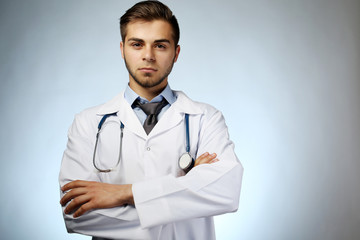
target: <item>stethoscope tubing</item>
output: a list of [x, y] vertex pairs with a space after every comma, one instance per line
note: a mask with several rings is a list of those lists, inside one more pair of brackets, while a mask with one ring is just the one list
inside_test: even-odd
[[122, 143], [123, 135], [124, 125], [120, 120], [120, 138], [119, 153], [118, 160], [115, 166], [109, 169], [101, 169], [96, 165], [95, 161], [97, 149], [98, 141], [101, 129], [107, 118], [111, 116], [116, 116], [118, 112], [114, 112], [116, 113], [107, 114], [103, 116], [99, 123], [98, 127], [98, 131], [96, 135], [96, 139], [94, 148], [93, 157], [93, 165], [97, 171], [98, 170], [100, 172], [105, 172], [105, 173], [113, 171], [119, 164], [121, 159]]
[[[118, 160], [115, 166], [111, 168], [107, 169], [102, 169], [97, 166], [95, 161], [98, 143], [100, 132], [102, 128], [103, 125], [108, 117], [113, 116], [117, 116], [117, 112], [113, 112], [115, 113], [106, 114], [103, 116], [98, 125], [98, 130], [96, 135], [96, 139], [94, 148], [93, 157], [93, 164], [94, 168], [100, 172], [108, 173], [109, 172], [113, 171], [119, 164], [121, 159], [122, 145], [123, 137], [124, 125], [120, 120], [120, 138], [119, 153]], [[190, 156], [190, 144], [189, 123], [189, 114], [185, 113], [185, 117], [186, 145], [186, 151]]]
[[189, 126], [189, 114], [185, 114], [185, 118], [186, 132], [186, 152], [190, 154], [190, 141]]

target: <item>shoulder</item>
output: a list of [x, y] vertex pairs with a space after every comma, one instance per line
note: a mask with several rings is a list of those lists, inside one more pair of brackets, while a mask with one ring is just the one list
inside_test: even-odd
[[101, 108], [102, 105], [97, 105], [99, 106], [95, 106], [88, 108], [87, 108], [76, 114], [75, 114], [73, 122], [69, 130], [69, 133], [77, 135], [81, 135], [83, 136], [88, 134], [89, 130], [93, 129], [95, 130], [98, 123], [97, 111]]
[[205, 134], [212, 134], [218, 131], [227, 130], [227, 126], [222, 112], [217, 109], [213, 106], [209, 104], [192, 100], [188, 97], [182, 92], [177, 91], [175, 93], [177, 97], [177, 101], [180, 106], [179, 108], [183, 108], [183, 112], [190, 114], [191, 120], [192, 121], [191, 125], [199, 127], [200, 136], [205, 136]]
[[118, 110], [122, 107], [121, 105], [125, 103], [124, 97], [124, 93], [123, 91], [117, 95], [110, 100], [102, 104], [95, 106], [87, 108], [78, 113], [75, 117], [88, 119], [89, 118], [98, 118], [95, 116], [100, 116], [100, 117], [106, 114], [117, 112], [120, 111]]
[[118, 112], [121, 107], [123, 96], [123, 92], [122, 92], [109, 101], [99, 105], [87, 108], [83, 110], [76, 114], [75, 115], [73, 123], [71, 129], [71, 131], [82, 132], [87, 132], [94, 129], [97, 129], [97, 126], [103, 115], [110, 113]]
[[220, 113], [220, 111], [216, 109], [216, 108], [209, 104], [193, 100], [187, 96], [184, 92], [180, 91], [174, 91], [175, 94], [177, 98], [177, 100], [174, 105], [176, 104], [176, 106], [175, 106], [179, 111], [190, 114], [194, 114], [194, 115], [198, 114], [206, 116], [211, 116], [217, 113]]

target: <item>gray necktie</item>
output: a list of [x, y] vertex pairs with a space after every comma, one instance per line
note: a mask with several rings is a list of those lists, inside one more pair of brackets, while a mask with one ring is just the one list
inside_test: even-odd
[[157, 122], [157, 117], [163, 107], [167, 105], [168, 103], [164, 97], [163, 100], [159, 102], [153, 103], [149, 103], [141, 104], [138, 99], [134, 102], [134, 106], [140, 107], [147, 115], [147, 118], [146, 118], [144, 123], [143, 126], [146, 133], [149, 134], [158, 121]]

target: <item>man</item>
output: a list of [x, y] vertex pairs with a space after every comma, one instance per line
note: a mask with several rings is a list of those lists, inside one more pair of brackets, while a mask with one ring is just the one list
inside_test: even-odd
[[[168, 7], [157, 1], [145, 1], [134, 5], [121, 17], [120, 24], [122, 40], [120, 44], [121, 52], [129, 74], [129, 83], [125, 91], [107, 103], [86, 110], [77, 115], [69, 130], [67, 148], [64, 153], [59, 179], [62, 197], [60, 201], [63, 207], [65, 223], [69, 232], [74, 232], [91, 236], [96, 239], [215, 239], [214, 225], [212, 216], [237, 210], [243, 169], [233, 151], [234, 145], [229, 139], [226, 125], [221, 113], [209, 105], [192, 101], [184, 93], [171, 90], [168, 81], [168, 76], [179, 55], [179, 28], [176, 18]], [[193, 164], [189, 155], [196, 159]]]

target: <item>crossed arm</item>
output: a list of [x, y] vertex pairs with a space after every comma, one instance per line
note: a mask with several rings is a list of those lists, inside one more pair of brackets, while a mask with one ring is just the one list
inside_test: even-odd
[[[73, 214], [73, 217], [78, 217], [91, 210], [109, 208], [127, 205], [134, 205], [134, 200], [132, 190], [132, 185], [130, 184], [121, 185], [104, 183], [92, 181], [88, 181], [76, 180], [62, 186], [61, 190], [66, 193], [59, 202], [63, 206], [68, 204], [64, 211], [67, 214]], [[200, 156], [195, 161], [195, 167], [202, 164], [210, 164], [219, 161], [216, 157], [216, 153], [210, 154], [206, 152]]]

